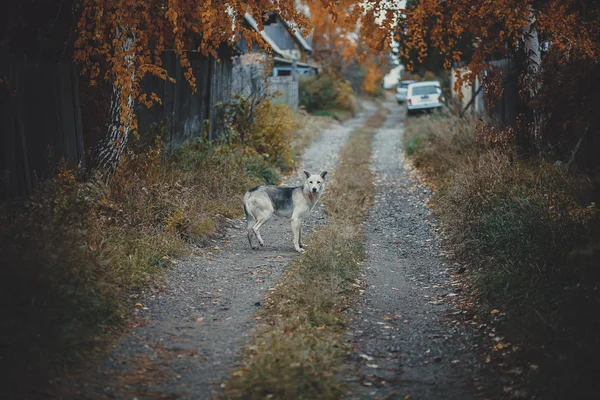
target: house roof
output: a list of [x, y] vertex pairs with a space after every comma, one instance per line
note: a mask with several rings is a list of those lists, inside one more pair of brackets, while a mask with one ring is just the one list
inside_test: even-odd
[[[246, 11], [245, 16], [246, 20], [256, 31], [260, 33], [261, 37], [270, 45], [274, 52], [281, 56], [285, 57], [285, 53], [283, 51], [273, 40], [267, 33], [265, 30], [259, 31], [257, 22], [252, 15], [247, 12]], [[283, 22], [286, 28], [291, 34], [293, 29], [294, 31], [293, 36], [306, 51], [313, 52], [313, 48], [306, 40], [302, 35], [298, 29], [292, 28], [290, 24], [280, 18]]]
[[257, 21], [246, 11], [245, 16], [246, 21], [251, 25], [253, 29], [260, 33], [261, 37], [269, 44], [274, 52], [283, 57], [286, 55], [282, 50], [271, 38], [264, 30], [259, 31]]
[[302, 35], [299, 30], [293, 27], [287, 22], [282, 19], [281, 19], [285, 25], [287, 29], [291, 32], [293, 29], [294, 31], [293, 35], [303, 48], [308, 51], [312, 53], [313, 52], [313, 48], [312, 47], [306, 40]]

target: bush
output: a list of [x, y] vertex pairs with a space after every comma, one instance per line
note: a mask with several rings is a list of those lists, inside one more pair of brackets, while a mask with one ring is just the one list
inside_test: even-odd
[[249, 96], [236, 95], [230, 103], [220, 105], [223, 120], [225, 120], [228, 131], [227, 142], [232, 145], [241, 145], [254, 149], [256, 153], [269, 159], [270, 163], [285, 172], [291, 171], [294, 166], [294, 160], [292, 156], [291, 141], [292, 132], [299, 128], [295, 116], [291, 109], [286, 105], [273, 105], [270, 101], [268, 96], [260, 93], [254, 93]]
[[349, 82], [337, 77], [333, 74], [325, 72], [315, 77], [305, 77], [300, 79], [299, 86], [299, 105], [305, 108], [308, 112], [313, 113], [322, 110], [344, 110], [354, 114], [358, 108], [355, 101], [352, 88]]

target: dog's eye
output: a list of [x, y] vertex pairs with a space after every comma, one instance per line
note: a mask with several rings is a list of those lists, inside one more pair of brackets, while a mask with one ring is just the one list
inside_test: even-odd
[[312, 182], [314, 181], [309, 181], [310, 184], [314, 183]]
[[317, 181], [317, 184], [321, 184], [321, 181]]

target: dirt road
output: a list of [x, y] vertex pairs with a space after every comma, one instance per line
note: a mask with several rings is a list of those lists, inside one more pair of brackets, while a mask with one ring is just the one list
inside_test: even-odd
[[[189, 398], [194, 399], [209, 399], [220, 393], [220, 385], [228, 376], [238, 353], [254, 323], [254, 314], [260, 307], [265, 294], [280, 278], [288, 262], [298, 254], [294, 251], [289, 220], [273, 218], [261, 229], [266, 247], [251, 251], [247, 240], [244, 221], [234, 219], [221, 240], [217, 240], [202, 254], [179, 262], [167, 275], [166, 284], [159, 291], [140, 297], [136, 312], [140, 315], [133, 330], [114, 347], [109, 357], [76, 382], [69, 382], [70, 399], [112, 398], [127, 399]], [[322, 170], [332, 171], [336, 164], [338, 154], [352, 130], [363, 125], [365, 121], [377, 109], [370, 103], [365, 103], [365, 109], [354, 118], [323, 131], [315, 142], [306, 149], [297, 173], [288, 180], [287, 184], [297, 184], [303, 181], [303, 169], [316, 173]], [[327, 222], [320, 203], [304, 223], [304, 233], [308, 236], [314, 227]]]
[[[419, 184], [406, 166], [401, 146], [404, 113], [401, 107], [390, 102], [385, 104], [389, 111], [385, 124], [378, 130], [374, 140], [373, 169], [377, 177], [376, 199], [365, 225], [367, 256], [364, 279], [368, 287], [348, 314], [351, 320], [347, 338], [353, 349], [347, 358], [342, 379], [348, 382], [348, 398], [477, 399], [479, 364], [469, 332], [451, 320], [453, 309], [452, 299], [456, 294], [451, 284], [451, 276], [439, 253], [436, 233], [426, 205], [430, 192], [426, 186]], [[208, 399], [218, 397], [254, 324], [254, 317], [268, 291], [282, 276], [288, 263], [296, 254], [293, 250], [289, 220], [272, 219], [262, 230], [266, 246], [258, 251], [249, 249], [243, 220], [232, 220], [230, 228], [203, 253], [179, 262], [167, 275], [166, 284], [159, 290], [138, 298], [136, 326], [114, 347], [109, 357], [78, 379], [67, 382], [69, 395], [63, 398], [80, 399], [116, 398], [121, 399]], [[353, 129], [362, 127], [367, 119], [377, 108], [368, 102], [364, 111], [357, 117], [323, 132], [305, 152], [301, 167], [286, 183], [292, 184], [302, 182], [302, 169], [317, 172], [335, 168], [338, 153]], [[303, 225], [307, 235], [314, 227], [327, 223], [320, 204]]]
[[349, 398], [472, 399], [475, 395], [478, 363], [469, 331], [452, 322], [453, 303], [451, 299], [456, 296], [448, 269], [440, 255], [437, 244], [438, 238], [426, 205], [431, 191], [413, 176], [407, 166], [402, 147], [402, 135], [405, 116], [402, 107], [387, 102], [390, 112], [384, 126], [378, 130], [373, 143], [373, 169], [376, 174], [377, 191], [374, 205], [366, 222], [366, 238], [367, 258], [364, 271], [367, 288], [351, 313], [353, 323], [347, 334], [354, 348], [347, 361]]

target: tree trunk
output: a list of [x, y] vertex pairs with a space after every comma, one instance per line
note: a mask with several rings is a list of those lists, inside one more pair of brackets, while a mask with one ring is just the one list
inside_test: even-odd
[[[536, 27], [536, 17], [532, 8], [529, 15], [528, 23], [523, 32], [524, 38], [524, 45], [527, 63], [527, 76], [530, 87], [530, 100], [535, 99], [541, 86], [538, 75], [541, 64], [541, 56], [539, 39]], [[541, 131], [543, 123], [542, 114], [534, 104], [533, 109], [534, 130], [533, 134], [534, 140], [538, 149], [541, 147]]]
[[[130, 73], [130, 77], [125, 84], [130, 86], [125, 88], [116, 79], [113, 85], [113, 89], [108, 118], [104, 130], [104, 136], [98, 144], [95, 150], [95, 161], [92, 166], [103, 171], [103, 176], [112, 173], [119, 162], [127, 143], [131, 127], [131, 119], [133, 115], [133, 89], [135, 74], [135, 67], [133, 61], [136, 52], [129, 53], [131, 47], [135, 45], [135, 36], [129, 32], [123, 32], [127, 37], [122, 42], [122, 50], [125, 55], [124, 66]], [[122, 107], [124, 103], [123, 93], [128, 93], [126, 103], [126, 107]], [[117, 37], [118, 39], [121, 31], [117, 28]], [[123, 116], [123, 112], [129, 114]]]

